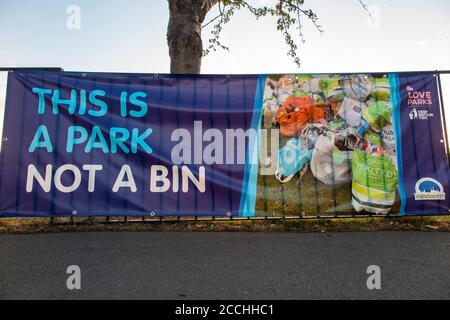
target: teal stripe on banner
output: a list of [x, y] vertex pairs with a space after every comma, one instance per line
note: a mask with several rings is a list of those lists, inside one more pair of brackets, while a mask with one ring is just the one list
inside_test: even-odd
[[256, 88], [251, 128], [256, 129], [255, 145], [249, 147], [247, 151], [248, 158], [248, 163], [246, 163], [245, 169], [243, 186], [241, 196], [239, 215], [244, 217], [255, 216], [255, 209], [257, 189], [258, 168], [259, 140], [262, 118], [263, 99], [266, 80], [266, 76], [259, 74]]
[[394, 133], [396, 144], [396, 151], [398, 170], [398, 184], [401, 203], [400, 206], [400, 214], [405, 215], [406, 198], [405, 193], [403, 177], [403, 169], [402, 146], [401, 126], [400, 115], [401, 100], [400, 91], [400, 83], [398, 74], [389, 74], [389, 81], [391, 89], [391, 101], [393, 108], [393, 125]]

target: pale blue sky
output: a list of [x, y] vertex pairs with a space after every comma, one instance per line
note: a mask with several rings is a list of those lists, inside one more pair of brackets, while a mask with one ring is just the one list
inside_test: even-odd
[[[220, 51], [212, 54], [204, 59], [202, 73], [265, 73], [389, 71], [450, 69], [450, 0], [365, 0], [374, 10], [375, 23], [371, 21], [357, 0], [306, 0], [306, 5], [316, 11], [325, 30], [323, 35], [319, 34], [310, 23], [306, 22], [304, 32], [306, 43], [300, 46], [299, 51], [303, 67], [299, 70], [286, 54], [287, 48], [280, 34], [276, 31], [274, 19], [268, 18], [257, 22], [249, 13], [239, 12], [224, 29], [223, 39], [232, 52]], [[165, 37], [168, 18], [168, 5], [166, 0], [0, 0], [0, 66], [58, 66], [68, 70], [91, 71], [118, 71], [164, 73], [169, 71], [168, 50]], [[65, 11], [69, 5], [78, 5], [81, 10], [81, 30], [69, 30], [66, 26], [68, 15]], [[444, 77], [444, 92], [450, 109], [450, 89], [450, 77]], [[0, 89], [0, 105], [5, 93]], [[208, 38], [208, 27], [204, 32], [204, 39]], [[268, 3], [273, 0], [254, 0]], [[214, 10], [207, 18], [214, 17]], [[0, 85], [4, 84], [3, 76]]]
[[[54, 65], [70, 70], [131, 71], [164, 73], [169, 71], [169, 62], [165, 37], [168, 18], [167, 0], [0, 0], [0, 65], [29, 66]], [[367, 27], [368, 16], [356, 0], [305, 0], [317, 13], [326, 32], [321, 36], [310, 23], [305, 23], [306, 42], [299, 50], [303, 63], [303, 72], [316, 72], [427, 69], [450, 69], [450, 2], [446, 0], [366, 0], [367, 4], [379, 7], [378, 29]], [[236, 15], [224, 31], [224, 38], [232, 52], [218, 52], [205, 59], [202, 72], [207, 73], [248, 73], [293, 72], [298, 70], [286, 54], [287, 49], [280, 35], [275, 29], [274, 19], [268, 18], [258, 22], [247, 13], [243, 12]], [[81, 30], [69, 30], [66, 26], [67, 15], [66, 10], [73, 3], [81, 8]], [[215, 12], [210, 12], [209, 18], [214, 18]], [[267, 2], [272, 0], [253, 0]]]

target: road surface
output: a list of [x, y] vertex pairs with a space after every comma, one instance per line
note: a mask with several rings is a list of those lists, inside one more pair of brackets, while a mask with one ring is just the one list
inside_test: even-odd
[[[297, 233], [225, 233], [152, 232], [100, 232], [96, 233], [64, 233], [56, 234], [0, 235], [0, 299], [358, 299], [400, 299], [450, 299], [450, 233], [401, 232], [347, 233], [307, 234]], [[68, 290], [66, 286], [66, 268], [70, 265], [78, 265], [81, 269], [81, 290]], [[381, 290], [368, 290], [366, 284], [368, 276], [366, 272], [369, 265], [378, 265], [381, 269]]]

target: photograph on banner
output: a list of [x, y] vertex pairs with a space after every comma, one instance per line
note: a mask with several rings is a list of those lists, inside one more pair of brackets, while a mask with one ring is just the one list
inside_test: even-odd
[[[340, 74], [290, 75], [268, 75], [264, 91], [262, 128], [260, 135], [260, 159], [256, 211], [257, 216], [280, 215], [296, 216], [300, 215], [377, 214], [405, 214], [412, 209], [406, 207], [407, 201], [404, 188], [404, 168], [401, 148], [414, 148], [414, 164], [418, 166], [432, 154], [439, 160], [444, 173], [448, 176], [448, 163], [444, 147], [437, 137], [443, 136], [442, 126], [434, 126], [432, 136], [429, 130], [431, 118], [436, 118], [439, 125], [439, 106], [434, 89], [435, 77], [408, 79], [405, 90], [400, 89], [399, 76], [392, 74]], [[432, 208], [445, 214], [446, 208], [444, 188], [441, 183], [432, 177], [422, 177], [417, 171], [407, 173], [409, 180], [416, 181], [415, 201], [425, 200], [438, 202]], [[415, 144], [410, 131], [425, 125], [426, 130], [421, 131], [427, 145], [436, 145], [438, 151], [432, 150], [431, 154], [426, 151], [425, 145]], [[401, 119], [400, 113], [407, 113], [408, 119]], [[419, 212], [425, 209], [422, 202]]]

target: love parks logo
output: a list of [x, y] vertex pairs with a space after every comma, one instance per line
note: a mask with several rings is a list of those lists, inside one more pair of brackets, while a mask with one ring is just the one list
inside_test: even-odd
[[407, 94], [407, 102], [408, 106], [412, 106], [417, 107], [424, 106], [429, 107], [433, 105], [433, 101], [431, 91], [417, 91], [410, 85], [409, 84], [406, 88]]

